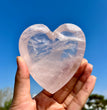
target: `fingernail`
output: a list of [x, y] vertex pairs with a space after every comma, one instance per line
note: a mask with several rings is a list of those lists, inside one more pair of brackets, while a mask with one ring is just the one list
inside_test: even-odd
[[16, 57], [17, 66], [19, 69], [19, 56]]
[[93, 70], [93, 65], [91, 64], [89, 64], [90, 68], [92, 68]]
[[20, 68], [20, 62], [24, 61], [23, 60], [20, 56], [17, 56], [16, 61], [17, 59], [17, 67]]
[[97, 77], [96, 76], [92, 75], [92, 76], [96, 81]]
[[85, 59], [84, 58], [81, 64], [87, 63], [89, 62]]

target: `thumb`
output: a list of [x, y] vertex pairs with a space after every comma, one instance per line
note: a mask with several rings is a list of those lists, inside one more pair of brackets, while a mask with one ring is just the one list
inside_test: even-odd
[[17, 100], [25, 97], [28, 98], [26, 97], [31, 97], [30, 92], [30, 77], [29, 73], [28, 68], [23, 59], [21, 58], [23, 57], [18, 56], [17, 59], [17, 70], [15, 79], [14, 94], [13, 99]]

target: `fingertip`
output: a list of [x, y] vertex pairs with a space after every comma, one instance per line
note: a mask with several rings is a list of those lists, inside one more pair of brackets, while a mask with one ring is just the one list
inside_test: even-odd
[[88, 64], [91, 69], [93, 69], [93, 65], [89, 63], [90, 64]]
[[88, 60], [86, 59], [82, 59], [82, 61], [79, 68], [85, 68], [87, 66], [88, 62]]
[[81, 63], [81, 64], [88, 63], [88, 60], [84, 58], [83, 59]]
[[92, 79], [96, 81], [97, 77], [93, 75], [91, 75]]
[[94, 88], [96, 81], [96, 77], [94, 75], [90, 75], [88, 79], [87, 78], [87, 82], [88, 82], [92, 85], [90, 86]]
[[85, 70], [85, 73], [90, 73], [91, 74], [93, 69], [93, 65], [89, 63], [88, 63]]
[[81, 75], [84, 71], [88, 64], [88, 61], [84, 58], [83, 58], [81, 63], [75, 75], [74, 76], [78, 78], [80, 77], [78, 76], [82, 76]]
[[29, 73], [28, 68], [25, 62], [21, 56], [17, 56], [16, 60], [17, 58], [17, 72], [18, 76], [22, 77], [23, 78], [28, 78], [29, 77]]
[[18, 68], [19, 66], [20, 68], [20, 66], [24, 61], [22, 57], [21, 56], [17, 56], [16, 59]]

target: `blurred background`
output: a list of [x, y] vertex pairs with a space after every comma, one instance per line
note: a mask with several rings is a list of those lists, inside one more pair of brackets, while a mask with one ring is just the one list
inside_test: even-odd
[[[88, 60], [89, 63], [93, 64], [93, 70], [92, 74], [96, 76], [97, 80], [93, 94], [101, 95], [101, 97], [106, 98], [107, 98], [107, 69], [106, 71], [107, 65], [107, 13], [107, 0], [53, 0], [1, 0], [0, 3], [0, 106], [1, 106], [3, 110], [3, 106], [7, 104], [7, 101], [11, 101], [14, 85], [14, 80], [17, 67], [16, 62], [16, 56], [20, 56], [18, 46], [20, 36], [24, 29], [25, 29], [29, 26], [35, 24], [43, 24], [47, 25], [53, 32], [59, 25], [66, 23], [72, 23], [77, 25], [84, 31], [86, 38], [86, 49], [84, 57]], [[41, 91], [43, 89], [32, 79], [34, 78], [30, 77], [31, 85], [31, 92], [32, 96], [35, 95]]]

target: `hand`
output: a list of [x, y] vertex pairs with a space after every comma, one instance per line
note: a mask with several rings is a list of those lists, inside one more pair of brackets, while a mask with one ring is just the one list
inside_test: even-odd
[[51, 94], [44, 90], [32, 99], [30, 93], [30, 83], [29, 72], [27, 66], [21, 57], [17, 57], [17, 63], [18, 67], [15, 80], [14, 94], [12, 103], [10, 109], [11, 110], [81, 110], [85, 103], [86, 103], [87, 99], [91, 93], [93, 89], [95, 84], [96, 78], [95, 76], [90, 75], [92, 71], [92, 65], [88, 63], [86, 59], [83, 59], [81, 64], [75, 75], [73, 77], [65, 86], [54, 94]]

